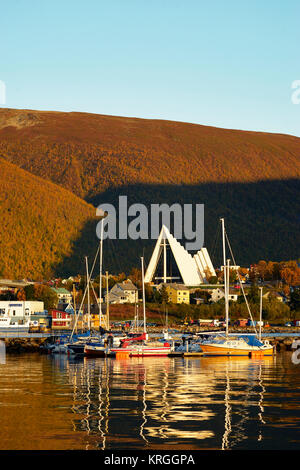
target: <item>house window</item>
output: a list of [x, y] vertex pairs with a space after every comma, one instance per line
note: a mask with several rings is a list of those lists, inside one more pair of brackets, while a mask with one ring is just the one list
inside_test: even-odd
[[5, 309], [0, 309], [0, 315], [5, 315]]

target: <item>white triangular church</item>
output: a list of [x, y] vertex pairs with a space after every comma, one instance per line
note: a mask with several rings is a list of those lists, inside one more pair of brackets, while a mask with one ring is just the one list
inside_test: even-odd
[[167, 227], [163, 225], [154, 250], [145, 274], [145, 283], [149, 283], [153, 281], [154, 277], [160, 257], [163, 251], [164, 261], [164, 270], [162, 280], [165, 283], [173, 279], [167, 276], [166, 247], [168, 242], [184, 284], [187, 286], [196, 286], [208, 282], [206, 278], [206, 274], [209, 270], [211, 276], [215, 276], [216, 274], [209, 255], [206, 248], [202, 248], [193, 256], [185, 250], [185, 249], [170, 233]]

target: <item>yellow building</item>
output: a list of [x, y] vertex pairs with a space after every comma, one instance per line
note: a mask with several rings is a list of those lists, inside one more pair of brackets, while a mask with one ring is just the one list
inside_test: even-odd
[[190, 294], [189, 290], [185, 285], [172, 283], [173, 284], [167, 284], [165, 285], [169, 298], [169, 302], [178, 304], [180, 303], [184, 303], [189, 304], [190, 302]]
[[[91, 329], [94, 329], [99, 330], [100, 322], [100, 318], [99, 313], [91, 313], [90, 318], [90, 325]], [[87, 327], [88, 323], [88, 314], [84, 314], [84, 320], [79, 323], [78, 321], [78, 328], [83, 327], [83, 326]], [[107, 322], [107, 318], [105, 314], [102, 314], [101, 323], [101, 327], [105, 328], [106, 330], [108, 327]]]

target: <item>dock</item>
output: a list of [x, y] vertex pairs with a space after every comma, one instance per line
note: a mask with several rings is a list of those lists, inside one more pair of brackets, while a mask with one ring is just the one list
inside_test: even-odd
[[27, 339], [44, 338], [49, 338], [55, 336], [61, 336], [52, 332], [50, 333], [28, 333], [24, 332], [8, 331], [0, 332], [0, 339], [8, 339], [6, 338], [12, 339], [16, 339], [21, 338], [19, 339], [24, 339], [29, 338]]
[[204, 356], [204, 353], [202, 352], [184, 352], [183, 355], [183, 357], [199, 357]]

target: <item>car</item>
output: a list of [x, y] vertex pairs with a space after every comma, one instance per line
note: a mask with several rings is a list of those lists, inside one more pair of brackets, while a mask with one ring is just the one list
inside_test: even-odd
[[291, 327], [292, 325], [292, 323], [291, 322], [287, 322], [287, 324], [286, 322], [284, 326], [287, 327]]

